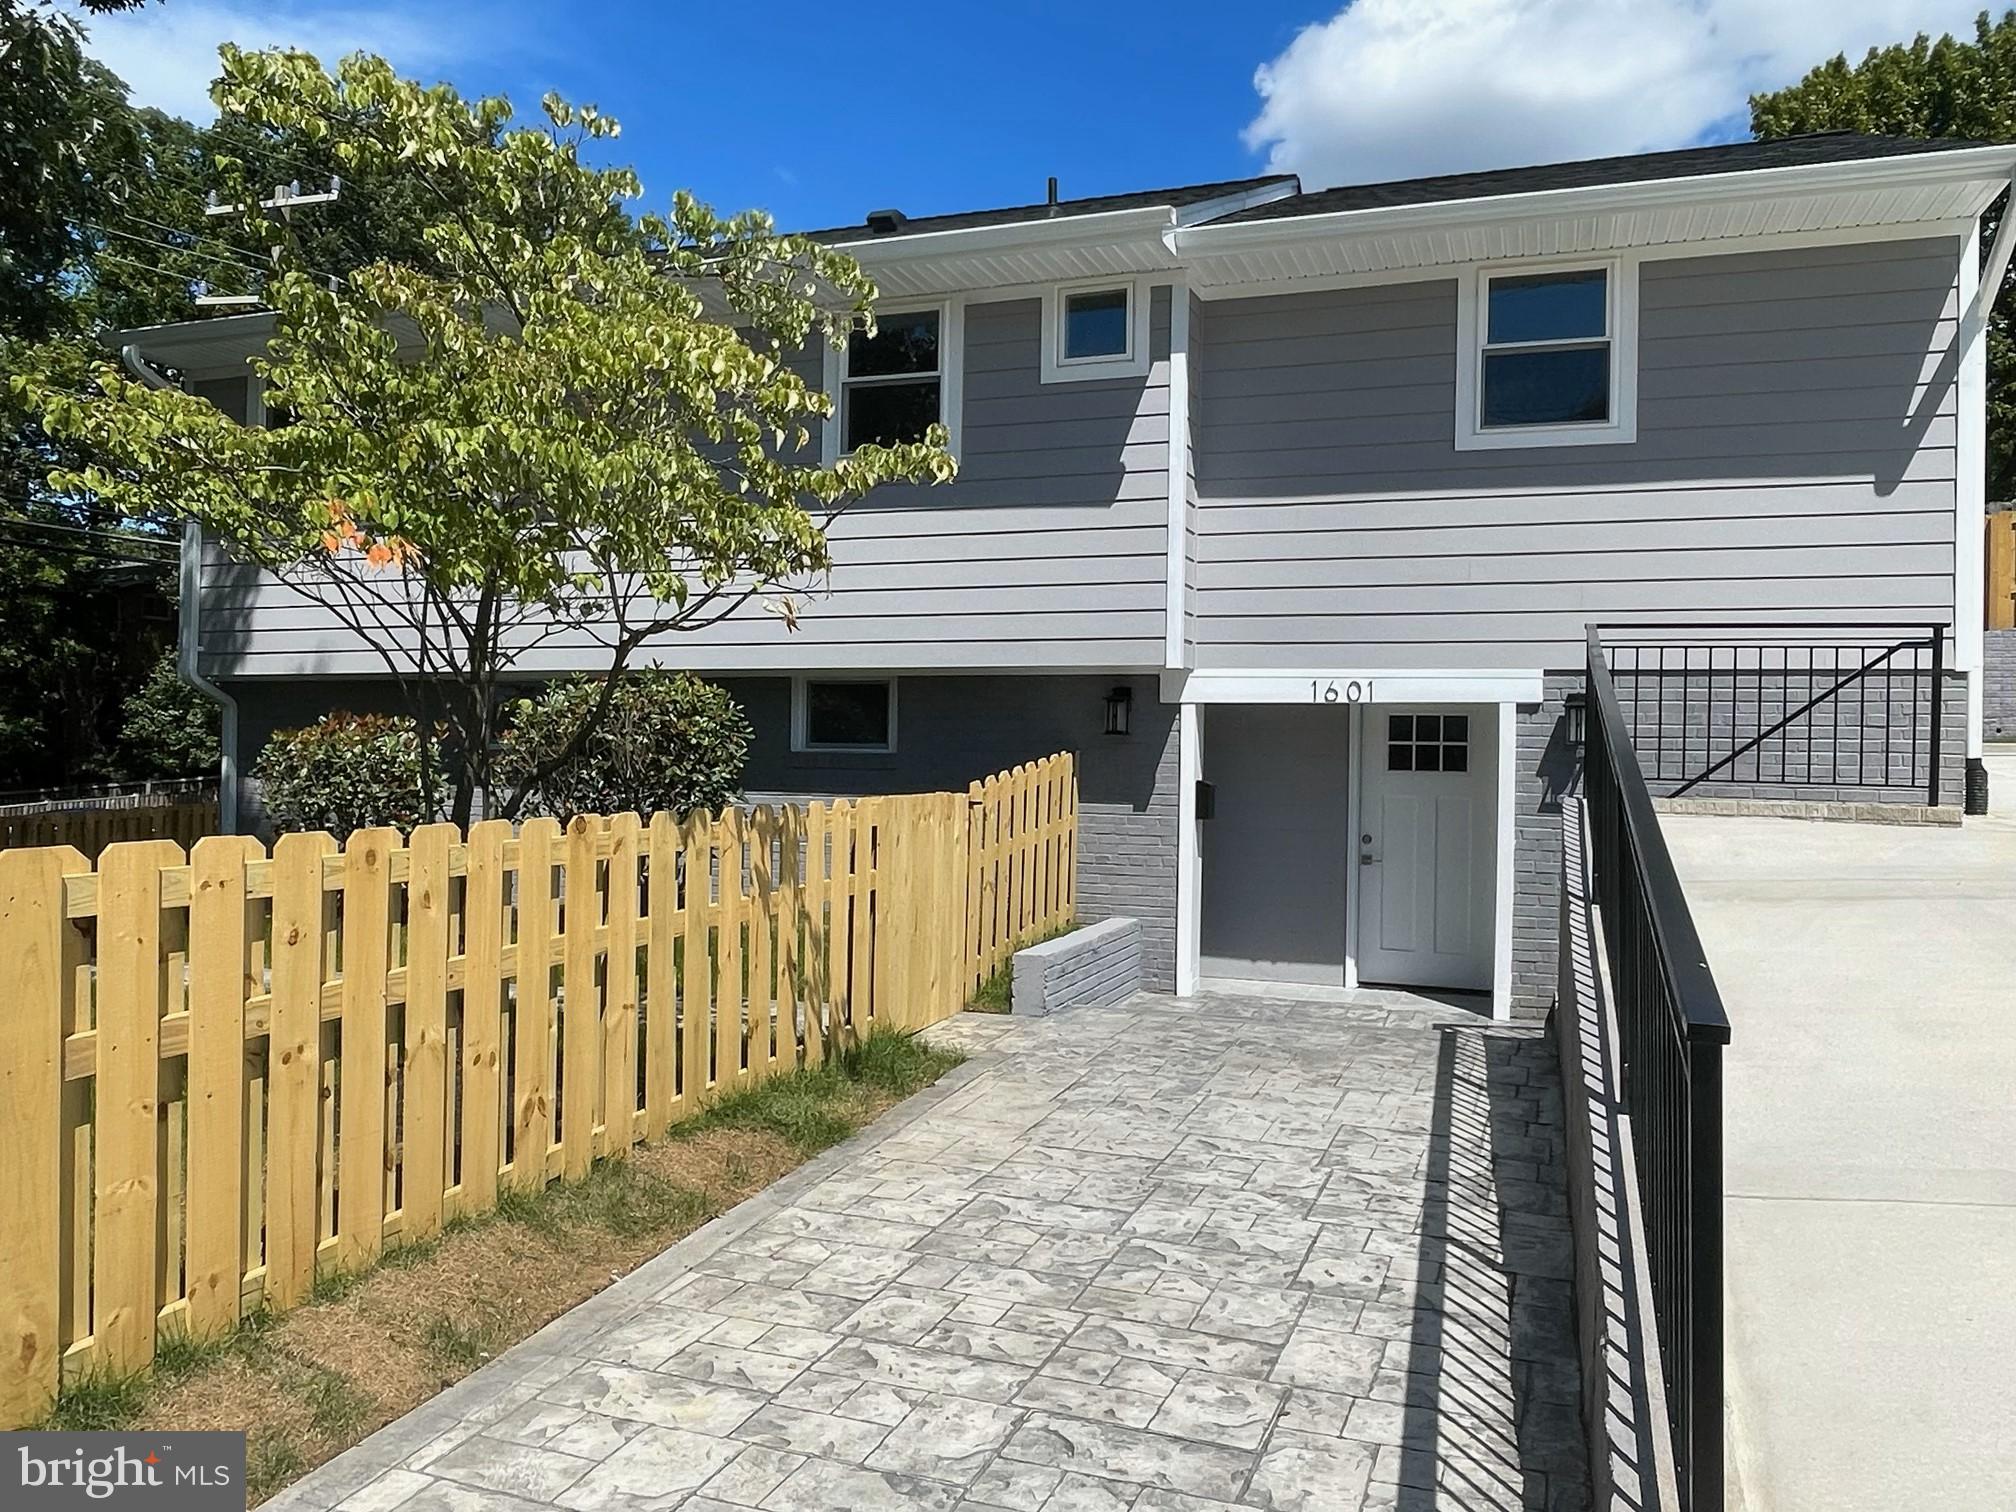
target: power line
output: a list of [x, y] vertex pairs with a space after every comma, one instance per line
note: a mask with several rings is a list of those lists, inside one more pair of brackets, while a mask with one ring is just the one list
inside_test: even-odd
[[[222, 249], [216, 253], [205, 252], [202, 248], [181, 246], [90, 222], [81, 222], [87, 229], [175, 252], [215, 258], [231, 258], [245, 263], [259, 271], [270, 271], [271, 263], [221, 241], [216, 244]], [[199, 233], [186, 232], [174, 227], [135, 216], [126, 217], [171, 234], [189, 236], [198, 240], [210, 240]]]

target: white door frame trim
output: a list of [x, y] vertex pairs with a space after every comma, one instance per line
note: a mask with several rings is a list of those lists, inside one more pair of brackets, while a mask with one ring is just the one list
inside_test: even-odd
[[1502, 1021], [1511, 1019], [1511, 1005], [1516, 834], [1516, 793], [1518, 706], [1512, 701], [1497, 704], [1497, 777], [1494, 927], [1492, 985], [1492, 1019]]
[[[1539, 671], [1336, 671], [1299, 669], [1239, 673], [1163, 673], [1162, 696], [1178, 705], [1178, 859], [1175, 976], [1177, 994], [1195, 993], [1201, 976], [1202, 832], [1196, 815], [1196, 784], [1203, 774], [1201, 741], [1204, 705], [1238, 703], [1316, 703], [1308, 690], [1335, 678], [1342, 701], [1349, 701], [1346, 816], [1352, 847], [1345, 922], [1345, 987], [1357, 987], [1357, 896], [1355, 883], [1357, 837], [1360, 834], [1365, 702], [1477, 703], [1496, 705], [1498, 754], [1495, 829], [1492, 1015], [1497, 1020], [1510, 1019], [1515, 882], [1518, 705], [1544, 702], [1544, 676]], [[1343, 700], [1341, 689], [1353, 679], [1364, 684], [1364, 697]]]
[[1201, 970], [1201, 863], [1200, 826], [1196, 810], [1196, 789], [1202, 774], [1201, 757], [1202, 709], [1195, 703], [1183, 703], [1178, 711], [1178, 810], [1175, 992], [1180, 996], [1197, 992]]

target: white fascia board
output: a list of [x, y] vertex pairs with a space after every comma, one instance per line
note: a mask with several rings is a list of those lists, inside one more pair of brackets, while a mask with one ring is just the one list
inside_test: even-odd
[[1611, 185], [1594, 185], [1421, 204], [1339, 211], [1226, 224], [1185, 227], [1173, 232], [1173, 243], [1180, 252], [1209, 254], [1338, 235], [1375, 235], [1461, 223], [1558, 215], [1582, 215], [1643, 210], [1674, 204], [1750, 198], [1777, 193], [1802, 194], [1919, 186], [1932, 182], [2006, 181], [2016, 169], [2016, 145], [1997, 146], [1821, 165], [1801, 165]]
[[1160, 690], [1163, 703], [1231, 704], [1488, 703], [1536, 704], [1544, 698], [1544, 675], [1539, 669], [1286, 668], [1282, 669], [1163, 671]]

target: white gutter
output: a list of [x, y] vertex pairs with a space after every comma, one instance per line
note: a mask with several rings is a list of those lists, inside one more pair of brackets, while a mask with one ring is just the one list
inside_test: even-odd
[[1783, 193], [1820, 193], [1968, 181], [1989, 175], [2006, 179], [2016, 168], [2016, 146], [1996, 146], [1819, 165], [1792, 165], [1739, 172], [1472, 197], [1467, 199], [1311, 213], [1181, 228], [1174, 233], [1174, 245], [1182, 252], [1216, 253], [1302, 240], [1325, 234], [1373, 234], [1462, 223], [1555, 214], [1577, 214], [1654, 209], [1669, 205]]
[[[236, 834], [239, 803], [237, 759], [239, 708], [235, 698], [203, 675], [200, 669], [200, 610], [202, 550], [202, 528], [193, 521], [185, 525], [180, 549], [177, 662], [179, 676], [220, 708], [219, 827], [221, 834]], [[137, 345], [129, 342], [120, 348], [121, 363], [140, 381], [154, 388], [174, 388], [173, 384], [147, 364]]]

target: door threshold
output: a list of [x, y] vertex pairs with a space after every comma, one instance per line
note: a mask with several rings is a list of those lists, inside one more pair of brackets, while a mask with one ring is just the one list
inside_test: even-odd
[[1388, 986], [1361, 986], [1356, 988], [1247, 978], [1203, 977], [1198, 986], [1199, 993], [1383, 1009], [1412, 1008], [1456, 1009], [1488, 1020], [1491, 1016], [1491, 994], [1487, 991], [1460, 991], [1447, 989]]

